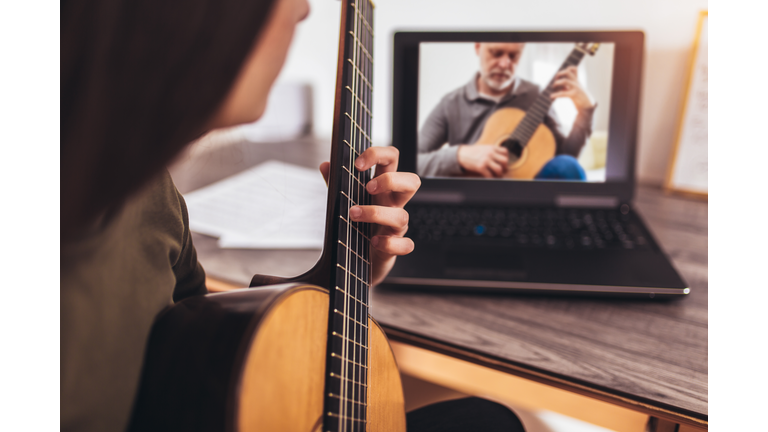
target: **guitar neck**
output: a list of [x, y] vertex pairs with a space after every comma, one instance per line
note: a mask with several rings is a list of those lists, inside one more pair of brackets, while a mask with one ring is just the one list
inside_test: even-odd
[[[544, 120], [553, 102], [551, 96], [555, 91], [556, 73], [547, 86], [538, 97], [527, 111], [525, 116], [511, 136], [511, 140], [516, 140], [522, 147], [526, 146], [531, 137], [538, 127]], [[578, 47], [575, 47], [559, 68], [558, 72], [563, 70], [571, 66], [578, 66], [586, 53]]]
[[371, 171], [358, 172], [354, 166], [355, 159], [371, 146], [373, 43], [373, 4], [368, 0], [343, 0], [334, 127], [333, 131], [325, 253], [329, 256], [332, 269], [329, 279], [330, 302], [326, 367], [326, 386], [323, 430], [365, 430], [367, 393], [369, 292], [371, 272], [369, 255], [371, 232], [370, 224], [351, 221], [348, 211], [353, 205], [370, 205], [370, 197], [364, 187], [371, 178]]

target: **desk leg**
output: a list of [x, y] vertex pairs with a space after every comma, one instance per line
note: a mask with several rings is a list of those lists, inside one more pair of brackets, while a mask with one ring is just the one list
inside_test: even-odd
[[698, 428], [694, 426], [685, 425], [650, 416], [648, 422], [646, 429], [647, 432], [705, 432], [707, 429]]
[[647, 428], [646, 427], [647, 432], [678, 432], [679, 424], [666, 420], [653, 417], [649, 417]]

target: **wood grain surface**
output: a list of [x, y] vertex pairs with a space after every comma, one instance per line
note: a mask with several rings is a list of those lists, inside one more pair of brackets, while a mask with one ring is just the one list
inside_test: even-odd
[[390, 338], [451, 351], [455, 355], [468, 354], [464, 359], [503, 369], [505, 365], [520, 374], [531, 373], [530, 378], [573, 390], [610, 400], [612, 394], [623, 405], [634, 402], [641, 406], [677, 413], [705, 423], [708, 417], [707, 284], [707, 204], [663, 195], [660, 189], [638, 188], [636, 206], [657, 239], [691, 287], [691, 294], [681, 300], [665, 301], [538, 297], [513, 295], [405, 292], [377, 289], [372, 297], [372, 313], [388, 332]]
[[[658, 241], [692, 289], [686, 298], [671, 301], [536, 297], [516, 295], [405, 292], [375, 289], [372, 298], [372, 314], [394, 340], [438, 346], [466, 359], [524, 376], [574, 391], [622, 404], [635, 404], [650, 413], [674, 413], [683, 423], [706, 424], [708, 417], [708, 312], [707, 203], [664, 194], [659, 187], [642, 186], [637, 189], [635, 206]], [[238, 144], [204, 157], [188, 158], [170, 170], [182, 194], [271, 158], [316, 167], [328, 153], [329, 145], [300, 141], [286, 144]], [[320, 255], [320, 250], [287, 251], [219, 249], [214, 238], [193, 234], [200, 261], [209, 276], [246, 287], [254, 273], [295, 276], [312, 267]]]

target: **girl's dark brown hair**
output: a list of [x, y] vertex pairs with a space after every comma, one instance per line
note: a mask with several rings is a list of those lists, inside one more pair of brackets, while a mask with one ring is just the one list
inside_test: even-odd
[[99, 215], [117, 209], [127, 197], [138, 190], [157, 174], [191, 141], [205, 132], [205, 125], [223, 101], [265, 24], [275, 0], [66, 0], [61, 3], [61, 223], [62, 240], [74, 237]]

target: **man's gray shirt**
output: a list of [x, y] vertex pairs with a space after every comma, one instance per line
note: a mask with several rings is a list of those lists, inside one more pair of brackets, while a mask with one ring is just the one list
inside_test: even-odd
[[[479, 94], [477, 87], [477, 74], [470, 82], [446, 95], [432, 111], [426, 120], [418, 136], [418, 147], [417, 170], [420, 176], [454, 176], [464, 174], [456, 156], [460, 144], [474, 144], [481, 135], [487, 119], [499, 108], [512, 107], [527, 111], [539, 96], [540, 90], [537, 85], [519, 77], [509, 93], [496, 102], [486, 98]], [[592, 131], [592, 119], [595, 107], [579, 111], [570, 133], [566, 138], [560, 130], [559, 124], [552, 108], [543, 122], [553, 133], [556, 143], [556, 154], [566, 154], [577, 157]]]

